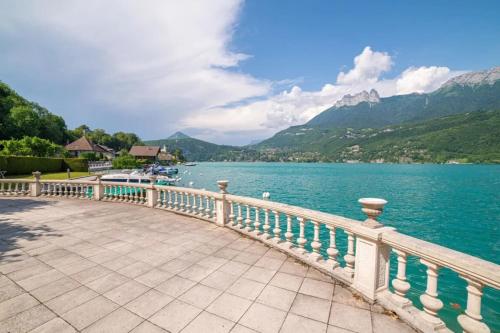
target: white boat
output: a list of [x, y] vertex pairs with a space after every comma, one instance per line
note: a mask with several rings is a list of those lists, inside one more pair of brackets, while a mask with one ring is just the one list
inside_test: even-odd
[[187, 166], [196, 166], [197, 164], [193, 162], [188, 162], [183, 165]]
[[[102, 181], [109, 182], [117, 182], [141, 184], [150, 184], [150, 175], [142, 173], [137, 171], [132, 171], [134, 172], [126, 173], [126, 172], [103, 175], [101, 178]], [[159, 175], [155, 177], [157, 178], [156, 183], [158, 185], [174, 185], [178, 180], [178, 179], [165, 176]]]

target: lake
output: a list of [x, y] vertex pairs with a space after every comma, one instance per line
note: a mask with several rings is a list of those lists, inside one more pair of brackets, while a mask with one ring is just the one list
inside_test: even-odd
[[[193, 167], [180, 167], [181, 186], [200, 188], [217, 191], [216, 180], [229, 179], [229, 192], [240, 195], [261, 198], [264, 191], [270, 192], [271, 200], [318, 210], [360, 220], [365, 219], [357, 200], [362, 197], [379, 197], [389, 201], [380, 219], [385, 225], [395, 227], [400, 232], [482, 258], [500, 264], [500, 165], [407, 165], [385, 164], [267, 163], [210, 163], [206, 162]], [[466, 303], [465, 282], [454, 273], [443, 268], [440, 272], [439, 286], [440, 298], [446, 306], [440, 312], [451, 329], [458, 331], [456, 316], [464, 310]], [[483, 301], [483, 316], [493, 332], [500, 331], [500, 292], [485, 287]], [[409, 257], [408, 279], [412, 287], [409, 297], [421, 308], [418, 297], [425, 289], [425, 268], [416, 259]], [[338, 249], [345, 251], [341, 241]], [[396, 267], [393, 262], [391, 276]]]

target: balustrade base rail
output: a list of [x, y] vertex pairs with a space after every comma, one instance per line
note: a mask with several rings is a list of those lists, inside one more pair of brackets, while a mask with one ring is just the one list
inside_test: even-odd
[[[218, 181], [220, 193], [194, 189], [156, 185], [156, 178], [151, 176], [150, 184], [116, 183], [102, 182], [99, 175], [97, 181], [40, 181], [40, 172], [34, 172], [35, 179], [0, 179], [0, 196], [36, 196], [129, 203], [163, 210], [207, 221], [222, 227], [228, 227], [246, 236], [260, 241], [289, 255], [331, 276], [371, 303], [378, 302], [386, 309], [392, 311], [417, 330], [424, 332], [449, 332], [448, 328], [439, 316], [439, 310], [444, 306], [438, 295], [439, 268], [444, 267], [451, 269], [467, 282], [467, 308], [457, 319], [464, 332], [490, 332], [488, 326], [482, 321], [481, 308], [482, 290], [485, 285], [500, 290], [500, 269], [499, 265], [399, 233], [394, 228], [384, 227], [377, 219], [387, 201], [381, 199], [365, 198], [359, 200], [367, 217], [364, 223], [339, 216], [274, 202], [227, 194], [228, 181]], [[425, 292], [419, 297], [424, 310], [417, 309], [406, 296], [411, 287], [406, 275], [406, 258], [410, 255], [420, 258], [420, 262], [427, 267], [426, 273], [427, 285]], [[391, 250], [397, 257], [397, 274], [393, 280], [389, 281], [390, 256]], [[336, 244], [339, 230], [345, 234], [346, 240], [343, 246]], [[391, 281], [394, 292], [388, 287]]]

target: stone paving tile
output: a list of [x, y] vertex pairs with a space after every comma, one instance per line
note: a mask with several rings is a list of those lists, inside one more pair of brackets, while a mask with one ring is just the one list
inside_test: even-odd
[[[85, 331], [152, 333], [159, 332], [208, 332], [212, 331], [244, 333], [255, 332], [318, 332], [341, 333], [357, 331], [373, 333], [412, 332], [410, 328], [399, 320], [384, 315], [379, 306], [371, 306], [317, 270], [300, 263], [281, 252], [257, 241], [243, 237], [228, 228], [219, 228], [215, 224], [144, 207], [114, 203], [44, 199], [40, 211], [27, 209], [10, 215], [28, 228], [43, 224], [48, 231], [38, 232], [40, 239], [16, 241], [17, 248], [5, 248], [0, 244], [4, 256], [0, 261], [0, 275], [0, 319], [0, 332], [64, 332]], [[43, 304], [25, 292], [32, 292]], [[23, 200], [12, 198], [22, 206]]]
[[125, 308], [144, 318], [148, 318], [171, 302], [174, 298], [154, 289], [152, 289], [147, 292], [131, 301], [125, 305]]
[[143, 294], [150, 288], [142, 284], [133, 280], [121, 285], [104, 293], [103, 296], [111, 300], [117, 304], [123, 305]]
[[291, 312], [301, 316], [326, 323], [328, 322], [330, 311], [330, 301], [324, 299], [306, 295], [298, 294], [294, 301], [290, 311]]
[[335, 326], [353, 331], [362, 333], [365, 332], [371, 332], [372, 330], [371, 314], [370, 311], [353, 307], [339, 303], [332, 303], [331, 311], [329, 320], [329, 324]]
[[234, 295], [242, 297], [251, 300], [255, 300], [264, 288], [265, 284], [243, 278], [239, 278], [228, 290], [228, 292]]
[[72, 333], [77, 331], [70, 325], [66, 322], [60, 318], [59, 317], [51, 320], [31, 331], [29, 332], [32, 333]]
[[250, 306], [252, 302], [246, 299], [228, 293], [224, 293], [213, 302], [206, 310], [207, 311], [214, 314], [232, 321], [236, 322], [240, 319]]
[[199, 284], [197, 284], [192, 288], [179, 297], [180, 300], [197, 307], [201, 309], [205, 308], [217, 298], [223, 291]]
[[300, 288], [303, 280], [305, 280], [302, 277], [289, 274], [285, 273], [282, 273], [278, 272], [273, 278], [270, 282], [271, 285], [285, 289], [286, 289], [297, 292]]
[[47, 284], [31, 291], [31, 294], [35, 297], [40, 301], [44, 302], [61, 295], [67, 292], [77, 288], [81, 285], [77, 281], [72, 279], [68, 277], [63, 277], [63, 278]]
[[64, 319], [74, 327], [80, 330], [90, 325], [113, 311], [118, 308], [118, 305], [107, 299], [101, 296], [99, 296], [85, 303], [80, 305], [65, 313], [61, 315]]
[[45, 305], [55, 312], [60, 315], [98, 296], [96, 292], [84, 286], [80, 286], [82, 287], [77, 288], [55, 298], [45, 303]]
[[269, 285], [267, 285], [257, 299], [257, 302], [285, 311], [289, 311], [290, 308], [296, 296], [296, 293], [288, 290], [276, 287]]
[[173, 277], [157, 286], [156, 289], [164, 293], [173, 297], [177, 297], [184, 293], [196, 284], [196, 282], [177, 276], [173, 276]]
[[0, 322], [0, 332], [13, 333], [21, 333], [28, 332], [35, 328], [36, 328], [54, 318], [56, 316], [48, 308], [41, 304], [38, 305], [27, 310], [19, 313], [12, 317]]
[[249, 279], [259, 282], [267, 284], [273, 277], [276, 273], [278, 271], [255, 266], [253, 266], [243, 274], [243, 277]]
[[241, 324], [245, 326], [253, 329], [259, 332], [268, 333], [274, 333], [279, 331], [286, 316], [286, 312], [257, 303], [254, 303], [245, 314], [239, 322]]
[[136, 277], [135, 276], [135, 280], [139, 282], [152, 288], [155, 287], [161, 283], [172, 277], [174, 274], [161, 270], [157, 269], [153, 269], [148, 272]]
[[292, 313], [288, 313], [284, 323], [279, 333], [325, 333], [327, 329], [327, 324], [320, 322], [304, 317]]
[[308, 278], [305, 278], [301, 286], [299, 291], [300, 293], [329, 300], [331, 300], [333, 296], [334, 284], [332, 283], [316, 280]]
[[25, 293], [0, 303], [0, 321], [24, 311], [35, 306], [39, 304], [37, 300], [30, 295]]
[[167, 331], [147, 321], [145, 321], [130, 332], [132, 333], [168, 333]]
[[82, 333], [97, 333], [108, 332], [119, 333], [123, 332], [124, 333], [128, 332], [139, 325], [143, 320], [142, 318], [123, 308], [120, 308], [115, 311], [111, 313], [103, 318], [97, 321], [90, 326], [83, 330]]
[[229, 332], [235, 323], [217, 316], [213, 314], [207, 312], [203, 312], [194, 319], [194, 320], [190, 322], [188, 326], [182, 330], [182, 333], [196, 333], [203, 332], [224, 333]]
[[91, 281], [93, 282], [86, 283], [86, 286], [95, 291], [101, 294], [106, 292], [117, 287], [130, 280], [128, 278], [122, 275], [113, 272], [98, 279]]
[[165, 307], [150, 318], [149, 321], [173, 333], [179, 332], [180, 331], [199, 314], [202, 310], [195, 307], [186, 303], [182, 302], [178, 300], [174, 300]]

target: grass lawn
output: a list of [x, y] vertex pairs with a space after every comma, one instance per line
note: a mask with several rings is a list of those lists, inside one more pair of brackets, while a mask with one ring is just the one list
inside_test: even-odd
[[[63, 180], [68, 179], [68, 177], [67, 172], [58, 172], [56, 173], [42, 173], [41, 178], [41, 179], [50, 180]], [[81, 177], [90, 175], [89, 172], [71, 172], [71, 178]], [[31, 175], [10, 175], [10, 177], [7, 173], [5, 176], [7, 178], [28, 178], [32, 179], [34, 177]]]

